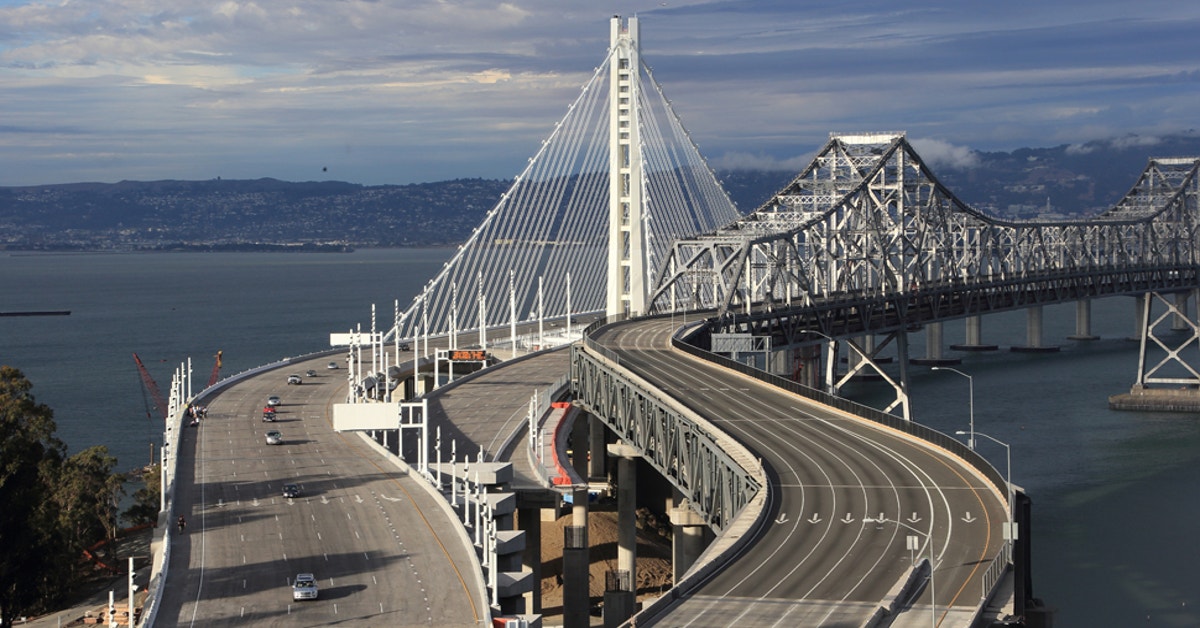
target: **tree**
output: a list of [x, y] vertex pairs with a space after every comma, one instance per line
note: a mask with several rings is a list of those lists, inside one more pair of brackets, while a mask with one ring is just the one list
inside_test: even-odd
[[161, 483], [161, 467], [157, 463], [148, 467], [142, 475], [145, 485], [133, 493], [134, 504], [122, 514], [131, 524], [136, 525], [148, 523], [156, 523], [159, 515]]
[[46, 551], [52, 550], [53, 526], [47, 526], [45, 503], [47, 491], [64, 456], [65, 446], [54, 437], [55, 427], [52, 409], [36, 402], [31, 393], [32, 385], [19, 370], [8, 366], [0, 366], [0, 505], [0, 591], [0, 628], [8, 628], [15, 617], [36, 606], [45, 592]]
[[55, 426], [52, 409], [33, 400], [32, 385], [18, 369], [0, 365], [0, 628], [9, 628], [14, 618], [57, 602], [69, 588], [82, 550], [96, 540], [114, 538], [117, 529], [116, 502], [123, 489], [123, 477], [112, 472], [117, 463], [104, 446], [94, 446], [67, 458], [65, 445], [54, 436]]

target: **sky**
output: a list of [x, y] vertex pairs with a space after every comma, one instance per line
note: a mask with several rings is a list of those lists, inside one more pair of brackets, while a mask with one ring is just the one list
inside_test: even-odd
[[477, 177], [509, 180], [520, 173], [606, 55], [612, 15], [639, 17], [642, 54], [693, 139], [714, 170], [748, 167], [800, 170], [833, 133], [904, 131], [927, 161], [969, 168], [972, 152], [1054, 146], [1138, 135], [1142, 140], [1200, 128], [1200, 3], [1177, 0], [941, 0], [814, 2], [806, 0], [678, 0], [656, 1], [538, 0], [214, 0], [0, 0], [0, 187], [96, 181], [271, 177], [291, 181], [336, 180], [372, 185], [413, 183]]

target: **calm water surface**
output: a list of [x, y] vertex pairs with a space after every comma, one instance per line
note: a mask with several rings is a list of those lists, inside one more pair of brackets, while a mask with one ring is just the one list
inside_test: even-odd
[[[191, 356], [197, 390], [207, 381], [216, 351], [222, 350], [225, 376], [282, 358], [328, 348], [328, 333], [370, 327], [371, 303], [377, 304], [379, 327], [388, 327], [396, 298], [404, 307], [453, 252], [447, 249], [363, 250], [348, 254], [288, 253], [0, 254], [0, 311], [72, 310], [67, 317], [0, 318], [0, 363], [19, 367], [33, 383], [36, 398], [54, 408], [60, 436], [74, 452], [94, 444], [105, 444], [126, 469], [147, 463], [151, 444], [160, 444], [161, 421], [146, 418], [151, 410], [131, 355], [138, 353], [164, 392], [176, 365]], [[998, 352], [964, 355], [959, 369], [974, 377], [976, 429], [1011, 445], [1013, 480], [1027, 490], [1034, 502], [1034, 591], [1057, 611], [1057, 627], [1200, 626], [1200, 535], [1200, 417], [1194, 415], [1116, 412], [1107, 409], [1107, 395], [1127, 391], [1135, 376], [1137, 344], [1126, 340], [1134, 330], [1132, 300], [1118, 297], [1095, 304], [1093, 332], [1102, 338], [1081, 343], [1064, 339], [1073, 332], [1073, 305], [1045, 309], [1046, 343], [1062, 346], [1060, 353], [1044, 355], [1010, 353], [1008, 347], [1026, 340], [1022, 312], [985, 318], [984, 341], [1002, 345]], [[968, 428], [968, 381], [954, 373], [911, 368], [913, 418], [947, 433]], [[977, 448], [1004, 472], [1004, 448], [980, 436]], [[860, 386], [845, 393], [876, 405], [885, 396], [877, 388]], [[946, 325], [946, 344], [963, 341], [962, 323]], [[911, 339], [913, 357], [924, 351], [919, 333]]]

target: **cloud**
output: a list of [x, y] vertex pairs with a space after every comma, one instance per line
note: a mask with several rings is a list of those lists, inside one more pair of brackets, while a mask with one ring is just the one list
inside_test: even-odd
[[947, 168], [959, 170], [971, 169], [979, 166], [980, 160], [977, 152], [965, 146], [957, 146], [945, 141], [934, 139], [919, 139], [910, 139], [910, 143], [926, 165], [935, 170], [939, 168]]
[[[901, 5], [880, 0], [812, 6], [792, 0], [673, 0], [667, 3], [618, 0], [601, 7], [582, 1], [293, 0], [283, 4], [261, 0], [221, 0], [210, 4], [172, 0], [0, 0], [0, 110], [10, 131], [0, 130], [0, 185], [170, 176], [176, 178], [233, 177], [299, 179], [309, 175], [309, 161], [336, 153], [338, 175], [360, 183], [399, 183], [465, 176], [512, 177], [547, 136], [607, 53], [611, 15], [639, 15], [642, 53], [689, 132], [715, 167], [801, 167], [832, 131], [904, 129], [910, 137], [943, 138], [921, 151], [958, 167], [970, 167], [970, 149], [1003, 150], [1046, 142], [1072, 144], [1133, 133], [1155, 136], [1195, 126], [1194, 105], [1200, 95], [1200, 59], [1192, 53], [1200, 6], [1169, 1], [1068, 0], [967, 6], [956, 0], [917, 0]], [[90, 154], [120, 157], [88, 162]]]

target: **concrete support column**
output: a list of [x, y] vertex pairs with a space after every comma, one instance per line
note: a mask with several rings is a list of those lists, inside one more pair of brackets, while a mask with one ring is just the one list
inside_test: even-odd
[[672, 548], [672, 554], [673, 584], [678, 584], [683, 576], [705, 549], [707, 525], [703, 518], [691, 508], [688, 500], [682, 499], [678, 505], [670, 510], [670, 519], [673, 525]]
[[1017, 352], [1053, 352], [1059, 349], [1057, 346], [1047, 346], [1043, 345], [1043, 307], [1039, 305], [1027, 308], [1027, 338], [1026, 345], [1012, 347], [1012, 351]]
[[820, 367], [821, 359], [821, 347], [817, 344], [797, 347], [794, 354], [796, 365], [795, 378], [797, 382], [810, 388], [823, 389], [821, 383], [822, 371]]
[[1094, 340], [1099, 338], [1091, 333], [1091, 299], [1080, 299], [1076, 304], [1076, 309], [1075, 332], [1069, 339], [1076, 340]]
[[639, 452], [633, 447], [620, 443], [610, 446], [609, 453], [617, 457], [617, 506], [618, 510], [617, 533], [617, 569], [615, 574], [610, 574], [606, 583], [604, 610], [604, 625], [616, 627], [630, 618], [635, 610], [637, 574], [636, 570], [637, 510], [637, 465]]
[[943, 322], [932, 322], [925, 325], [926, 354], [924, 358], [914, 359], [914, 364], [929, 365], [948, 365], [961, 363], [961, 360], [957, 358], [947, 358], [943, 356]]
[[994, 351], [998, 349], [998, 346], [994, 344], [984, 344], [982, 340], [982, 318], [978, 315], [966, 317], [965, 321], [964, 338], [965, 342], [962, 344], [951, 345], [951, 348], [958, 351]]
[[590, 624], [588, 527], [587, 516], [588, 494], [587, 489], [577, 489], [572, 493], [572, 524], [564, 528], [563, 571], [563, 628], [588, 628]]
[[534, 584], [531, 590], [524, 594], [525, 602], [524, 612], [530, 614], [540, 614], [542, 610], [541, 587], [541, 566], [542, 562], [541, 543], [542, 523], [541, 508], [520, 508], [518, 512], [518, 525], [520, 530], [524, 531], [526, 542], [522, 557], [522, 572], [531, 573]]
[[1190, 292], [1179, 292], [1174, 294], [1175, 302], [1175, 306], [1179, 313], [1173, 317], [1171, 331], [1191, 331], [1191, 326], [1189, 323], [1189, 306]]
[[606, 447], [606, 427], [602, 421], [595, 417], [589, 416], [590, 428], [590, 457], [587, 478], [591, 481], [603, 481], [607, 478], [606, 467], [607, 452]]
[[1140, 294], [1135, 297], [1134, 310], [1134, 317], [1133, 334], [1130, 338], [1130, 340], [1140, 341], [1142, 339], [1145, 310], [1149, 305], [1149, 294]]

